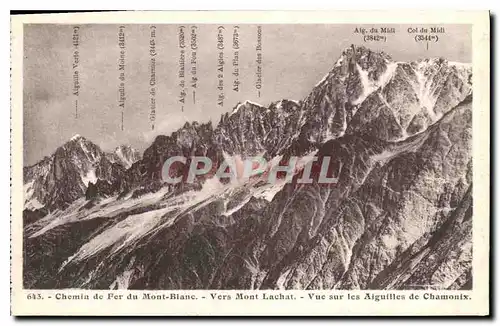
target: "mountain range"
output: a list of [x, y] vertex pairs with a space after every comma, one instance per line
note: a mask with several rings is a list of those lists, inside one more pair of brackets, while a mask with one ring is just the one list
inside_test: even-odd
[[[112, 153], [106, 153], [84, 137], [76, 136], [35, 165], [24, 168], [25, 207], [24, 214], [24, 288], [160, 289], [463, 289], [472, 287], [472, 70], [470, 65], [436, 58], [407, 62], [395, 62], [388, 54], [353, 45], [345, 50], [329, 72], [313, 88], [307, 97], [299, 101], [285, 99], [263, 106], [249, 101], [238, 103], [231, 112], [223, 114], [217, 124], [191, 122], [169, 135], [158, 136], [142, 155], [130, 147], [122, 146]], [[172, 156], [207, 156], [214, 162], [237, 157], [262, 156], [276, 165], [298, 155], [305, 163], [313, 157], [332, 157], [338, 172], [336, 184], [322, 185], [313, 177], [313, 184], [286, 183], [282, 180], [272, 184], [253, 179], [242, 182], [224, 182], [212, 177], [199, 178], [195, 184], [165, 184], [161, 177], [163, 162]], [[174, 172], [186, 176], [187, 164]]]

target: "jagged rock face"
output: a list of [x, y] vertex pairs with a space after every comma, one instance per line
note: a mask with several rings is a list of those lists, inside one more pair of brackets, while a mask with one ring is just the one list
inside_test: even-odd
[[121, 165], [126, 169], [130, 168], [132, 165], [134, 163], [141, 159], [141, 155], [139, 151], [129, 146], [125, 145], [121, 145], [115, 149], [112, 153], [107, 153], [107, 157], [110, 162], [117, 163]]
[[[26, 288], [171, 289], [458, 289], [471, 287], [472, 239], [472, 121], [471, 69], [465, 65], [435, 59], [409, 63], [393, 62], [387, 54], [373, 52], [363, 47], [346, 49], [333, 68], [302, 102], [280, 101], [267, 108], [248, 102], [241, 103], [230, 113], [223, 115], [218, 125], [189, 123], [169, 136], [159, 136], [137, 161], [117, 180], [99, 180], [88, 187], [86, 196], [74, 199], [66, 210], [50, 212], [40, 220], [26, 214], [24, 284]], [[268, 184], [259, 180], [225, 184], [209, 178], [202, 179], [195, 185], [166, 186], [161, 179], [161, 168], [166, 159], [173, 156], [207, 156], [216, 162], [228, 155], [251, 156], [262, 153], [268, 158], [312, 153], [320, 159], [330, 156], [339, 181], [331, 184], [320, 184], [314, 173], [311, 184], [297, 184], [300, 170], [291, 183]], [[48, 169], [45, 160], [39, 163], [38, 170]], [[186, 174], [185, 165], [176, 172]]]
[[[212, 141], [213, 133], [213, 128], [211, 123], [201, 124], [196, 123], [186, 123], [182, 128], [168, 136], [158, 136], [150, 147], [146, 149], [141, 160], [137, 162], [127, 171], [125, 176], [116, 187], [122, 191], [129, 191], [137, 187], [144, 187], [157, 189], [163, 185], [162, 172], [163, 166], [166, 160], [171, 157], [180, 156], [187, 158], [194, 156], [208, 156], [216, 161], [218, 157], [222, 157], [217, 144]], [[178, 167], [178, 175], [186, 175], [189, 166], [189, 162]]]
[[[400, 140], [424, 130], [446, 112], [464, 99], [471, 91], [471, 68], [466, 65], [454, 63], [441, 59], [425, 60], [409, 63], [393, 62], [388, 54], [375, 52], [363, 47], [346, 49], [331, 71], [318, 83], [304, 101], [299, 102], [284, 100], [273, 103], [267, 108], [248, 101], [238, 104], [231, 113], [224, 114], [215, 128], [210, 124], [187, 123], [180, 129], [168, 136], [159, 136], [145, 153], [143, 158], [116, 188], [122, 191], [154, 182], [156, 188], [162, 184], [161, 171], [166, 159], [173, 156], [207, 156], [217, 163], [223, 159], [222, 153], [246, 157], [263, 155], [267, 160], [281, 154], [302, 155], [314, 150], [322, 143], [342, 136], [346, 133], [361, 134], [384, 140]], [[183, 169], [180, 174], [187, 173]]]
[[261, 155], [265, 154], [268, 158], [279, 154], [290, 145], [292, 140], [297, 136], [299, 128], [301, 127], [302, 113], [299, 103], [293, 101], [283, 100], [272, 104], [267, 108], [261, 106], [247, 101], [237, 105], [233, 111], [222, 116], [221, 121], [215, 131], [214, 142], [220, 145], [223, 150], [230, 154], [237, 154], [244, 157]]
[[186, 164], [182, 165], [174, 176], [181, 175], [185, 177], [190, 163], [189, 158], [193, 156], [205, 156], [211, 159], [215, 168], [224, 160], [224, 154], [237, 155], [244, 157], [263, 156], [267, 158], [271, 158], [285, 151], [297, 136], [301, 123], [300, 107], [298, 103], [293, 101], [283, 100], [272, 104], [267, 108], [247, 101], [236, 106], [233, 112], [224, 114], [215, 130], [210, 122], [205, 124], [187, 123], [180, 129], [168, 136], [158, 136], [153, 143], [144, 153], [143, 158], [127, 171], [126, 175], [116, 188], [122, 191], [128, 191], [136, 187], [152, 187], [156, 189], [164, 183], [162, 179], [162, 169], [166, 159], [176, 156], [188, 157]]
[[337, 138], [346, 132], [367, 134], [376, 138], [388, 140], [400, 140], [423, 130], [436, 121], [445, 113], [463, 100], [471, 91], [471, 67], [463, 64], [449, 62], [443, 59], [424, 60], [410, 63], [395, 62], [385, 53], [376, 53], [361, 47], [344, 53], [332, 70], [315, 88], [303, 104], [309, 115], [303, 128], [302, 136], [313, 143], [321, 143], [329, 139]]
[[[437, 238], [441, 228], [449, 227], [448, 220], [452, 219], [466, 198], [466, 193], [471, 184], [471, 159], [470, 155], [471, 137], [471, 105], [470, 100], [456, 109], [427, 131], [404, 142], [387, 147], [381, 152], [363, 160], [369, 168], [363, 171], [360, 188], [349, 190], [350, 194], [324, 223], [320, 233], [304, 255], [290, 267], [282, 268], [279, 275], [287, 274], [283, 285], [288, 288], [378, 288], [373, 282], [376, 277], [384, 273], [388, 265], [399, 257], [412, 257], [407, 251], [412, 245], [420, 248], [431, 245], [431, 234]], [[470, 260], [466, 263], [455, 270], [453, 274], [437, 275], [426, 271], [433, 280], [419, 283], [420, 278], [412, 278], [408, 265], [396, 288], [421, 288], [432, 287], [447, 288], [463, 273], [470, 269]], [[471, 258], [470, 242], [463, 238], [456, 239], [462, 247], [439, 248], [433, 245], [433, 250], [427, 250], [426, 256], [430, 255], [447, 257], [450, 250]], [[433, 270], [446, 268], [443, 261], [433, 261]], [[470, 238], [470, 225], [462, 232]], [[395, 285], [387, 281], [383, 288], [390, 288]], [[455, 264], [463, 264], [463, 260], [456, 260]], [[350, 176], [359, 175], [350, 170]], [[275, 283], [271, 278], [270, 285]]]
[[110, 183], [115, 183], [122, 178], [126, 168], [126, 164], [137, 157], [136, 151], [131, 149], [124, 155], [120, 156], [103, 152], [98, 146], [81, 136], [77, 135], [55, 151], [53, 155], [45, 158], [33, 166], [24, 168], [25, 208], [31, 210], [41, 209], [52, 210], [59, 208], [66, 208], [70, 203], [84, 195], [89, 183], [96, 183], [98, 179], [105, 180]]
[[392, 76], [386, 83], [370, 94], [366, 100], [360, 105], [359, 110], [349, 127], [349, 132], [365, 132], [379, 138], [390, 140], [402, 139], [422, 131], [442, 117], [448, 111], [462, 101], [471, 91], [471, 68], [466, 66], [448, 62], [442, 59], [438, 59], [407, 63], [392, 63], [389, 69]]

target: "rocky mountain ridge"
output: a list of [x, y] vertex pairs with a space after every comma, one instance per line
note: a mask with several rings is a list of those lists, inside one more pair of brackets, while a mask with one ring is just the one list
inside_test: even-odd
[[101, 150], [96, 144], [77, 134], [55, 151], [52, 155], [29, 167], [25, 167], [23, 172], [25, 209], [35, 210], [44, 208], [48, 210], [59, 208], [64, 208], [73, 201], [83, 196], [89, 184], [95, 184], [98, 179], [111, 183], [117, 182], [124, 174], [126, 170], [134, 162], [140, 159], [140, 155], [138, 151], [128, 146], [120, 146], [111, 153], [107, 153]]
[[[301, 102], [283, 100], [264, 107], [249, 101], [238, 104], [232, 112], [223, 115], [217, 125], [188, 123], [169, 136], [158, 136], [142, 157], [115, 179], [112, 168], [87, 189], [87, 193], [68, 202], [67, 206], [35, 219], [25, 219], [25, 249], [24, 283], [26, 288], [167, 289], [456, 289], [471, 287], [472, 243], [472, 163], [471, 150], [472, 88], [470, 67], [440, 59], [428, 59], [410, 63], [394, 62], [389, 55], [354, 46], [344, 50], [332, 69]], [[216, 161], [232, 156], [262, 155], [268, 159], [282, 159], [295, 154], [304, 158], [332, 156], [338, 172], [338, 184], [321, 185], [315, 179], [312, 184], [283, 183], [269, 184], [254, 179], [242, 184], [235, 183], [223, 184], [214, 178], [202, 180], [197, 185], [172, 187], [161, 182], [161, 167], [166, 158], [178, 155], [189, 157], [195, 155], [207, 156]]]

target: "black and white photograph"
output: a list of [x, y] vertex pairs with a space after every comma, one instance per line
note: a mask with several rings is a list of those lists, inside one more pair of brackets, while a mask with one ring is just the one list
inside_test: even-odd
[[476, 73], [472, 23], [283, 23], [215, 22], [87, 23], [80, 20], [73, 23], [24, 23], [22, 27], [22, 148], [22, 216], [12, 216], [22, 220], [22, 267], [22, 289], [37, 298], [41, 290], [55, 290], [54, 297], [42, 296], [44, 300], [93, 300], [90, 290], [105, 290], [104, 299], [125, 290], [143, 300], [217, 300], [219, 289], [226, 300], [301, 301], [313, 300], [316, 291], [325, 291], [325, 300], [359, 299], [372, 302], [411, 299], [415, 292], [431, 305], [471, 299], [477, 280], [475, 226], [487, 227], [489, 216], [478, 216], [475, 187], [485, 188], [487, 184], [476, 185], [476, 121], [477, 101]]

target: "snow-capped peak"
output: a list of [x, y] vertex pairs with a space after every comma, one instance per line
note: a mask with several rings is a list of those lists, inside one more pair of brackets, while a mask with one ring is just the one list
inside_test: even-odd
[[263, 106], [257, 103], [247, 100], [246, 101], [238, 103], [231, 113], [230, 112], [230, 116], [236, 113], [243, 107], [245, 107], [249, 105], [254, 106], [261, 107], [259, 108], [264, 108]]
[[122, 145], [120, 146], [119, 146], [114, 150], [113, 154], [115, 154], [118, 159], [122, 164], [127, 169], [131, 167], [133, 163], [134, 163], [140, 159], [140, 155], [138, 151], [130, 146]]
[[242, 104], [247, 105], [251, 105], [260, 107], [264, 107], [263, 106], [257, 103], [253, 102], [249, 100], [247, 100]]

